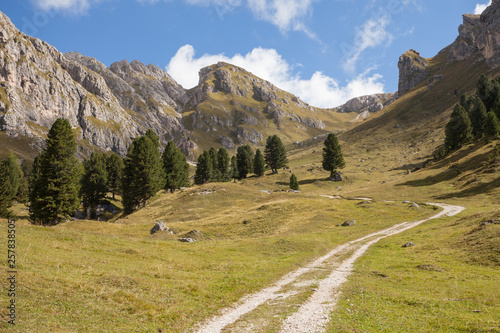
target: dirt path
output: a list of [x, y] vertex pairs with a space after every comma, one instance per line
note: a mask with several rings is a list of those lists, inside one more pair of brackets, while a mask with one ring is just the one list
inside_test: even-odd
[[[286, 275], [275, 284], [256, 293], [248, 296], [239, 301], [235, 306], [224, 310], [223, 314], [214, 318], [198, 329], [196, 333], [237, 332], [252, 332], [259, 331], [259, 323], [264, 326], [269, 325], [269, 321], [245, 319], [260, 306], [265, 307], [266, 316], [272, 315], [269, 320], [279, 320], [280, 314], [273, 315], [272, 310], [282, 307], [287, 298], [308, 291], [313, 294], [290, 315], [285, 317], [284, 321], [274, 324], [281, 327], [279, 332], [322, 332], [329, 319], [329, 314], [337, 302], [340, 292], [341, 285], [345, 282], [352, 271], [354, 262], [367, 251], [369, 247], [383, 238], [403, 232], [429, 220], [445, 216], [452, 216], [461, 212], [464, 207], [441, 204], [430, 204], [444, 208], [441, 212], [429, 218], [413, 222], [405, 222], [347, 243], [339, 246], [313, 262]], [[321, 279], [307, 279], [314, 274], [321, 275]]]

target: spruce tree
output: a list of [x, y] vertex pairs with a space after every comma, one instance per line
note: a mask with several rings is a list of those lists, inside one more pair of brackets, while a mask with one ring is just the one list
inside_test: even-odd
[[12, 190], [10, 172], [8, 163], [5, 161], [0, 161], [0, 217], [6, 218], [10, 218], [12, 216], [12, 212], [8, 209], [12, 206]]
[[122, 181], [122, 200], [125, 214], [130, 214], [142, 205], [144, 207], [149, 199], [151, 198], [163, 187], [165, 178], [161, 160], [159, 154], [158, 146], [150, 139], [151, 135], [145, 135], [134, 140], [129, 148], [125, 163], [124, 173]]
[[168, 191], [173, 193], [177, 189], [189, 186], [189, 166], [185, 157], [180, 150], [174, 143], [173, 141], [169, 141], [166, 146], [162, 157], [163, 161], [163, 166], [165, 174], [165, 184], [164, 189]]
[[231, 178], [235, 179], [235, 180], [240, 178], [239, 176], [239, 172], [237, 164], [237, 160], [236, 156], [232, 156], [231, 159], [231, 165], [230, 169], [231, 174]]
[[8, 172], [10, 180], [11, 198], [17, 197], [18, 192], [21, 181], [24, 176], [18, 159], [16, 155], [10, 152], [6, 160], [3, 161], [6, 165], [8, 169]]
[[325, 170], [330, 171], [330, 179], [334, 179], [334, 175], [336, 174], [338, 169], [341, 169], [345, 167], [345, 163], [341, 149], [336, 136], [332, 133], [330, 133], [324, 143], [325, 147], [323, 149], [323, 155], [322, 153], [323, 158], [322, 165]]
[[231, 177], [230, 166], [230, 159], [226, 149], [222, 147], [218, 150], [217, 157], [217, 166], [220, 177], [220, 181], [224, 181], [225, 182], [230, 181]]
[[499, 120], [500, 118], [500, 89], [498, 89], [497, 92], [495, 99], [491, 108], [491, 111], [493, 111]]
[[96, 210], [97, 206], [106, 196], [108, 189], [108, 174], [106, 168], [106, 157], [105, 155], [93, 152], [89, 159], [85, 160], [83, 164], [84, 169], [84, 173], [81, 179], [81, 184], [80, 193], [82, 200], [83, 207], [87, 214], [87, 219], [92, 219], [96, 218]]
[[500, 133], [500, 122], [498, 118], [493, 111], [489, 111], [487, 115], [487, 120], [485, 128], [485, 134], [490, 137], [495, 137], [499, 135]]
[[212, 165], [212, 170], [211, 181], [216, 182], [220, 181], [221, 179], [221, 175], [218, 166], [218, 154], [217, 150], [213, 147], [211, 147], [208, 152], [210, 156], [210, 158]]
[[450, 119], [445, 129], [445, 147], [446, 151], [451, 151], [460, 148], [464, 144], [468, 143], [473, 139], [471, 122], [468, 115], [465, 109], [461, 105], [457, 104], [454, 109], [450, 117]]
[[213, 168], [213, 166], [210, 155], [207, 151], [204, 151], [198, 158], [196, 171], [195, 172], [194, 180], [195, 184], [199, 185], [207, 183], [211, 178], [213, 174], [212, 166]]
[[254, 158], [254, 166], [253, 164], [254, 173], [259, 177], [263, 176], [265, 172], [265, 162], [264, 157], [260, 149], [257, 149]]
[[248, 174], [252, 172], [253, 170], [253, 153], [252, 148], [248, 145], [238, 146], [236, 158], [239, 177], [239, 179], [246, 178]]
[[479, 79], [476, 85], [476, 96], [481, 99], [485, 106], [487, 110], [491, 109], [495, 100], [498, 86], [498, 82], [494, 80], [490, 81], [486, 75], [482, 74]]
[[277, 173], [279, 169], [287, 166], [288, 161], [285, 148], [281, 140], [276, 134], [272, 136], [268, 137], [266, 141], [266, 145], [264, 153], [265, 159], [266, 164], [270, 167], [273, 173]]
[[290, 185], [289, 183], [290, 189], [298, 191], [300, 189], [297, 177], [293, 174], [292, 174], [290, 178]]
[[108, 188], [112, 193], [112, 198], [115, 199], [115, 194], [121, 193], [121, 180], [123, 176], [124, 167], [124, 163], [123, 158], [114, 152], [106, 159], [106, 168], [108, 176]]
[[41, 152], [34, 168], [34, 174], [33, 178], [30, 182], [30, 218], [33, 223], [45, 225], [54, 225], [74, 214], [79, 205], [79, 194], [80, 165], [75, 156], [76, 150], [76, 142], [69, 121], [64, 119], [59, 118], [54, 123], [49, 131], [45, 149]]
[[473, 136], [480, 136], [484, 133], [487, 120], [487, 111], [485, 106], [481, 99], [477, 97], [472, 97], [472, 106], [469, 113], [469, 117], [471, 122]]

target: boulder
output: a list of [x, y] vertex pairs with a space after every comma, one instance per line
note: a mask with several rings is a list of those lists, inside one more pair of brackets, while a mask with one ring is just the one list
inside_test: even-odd
[[191, 238], [182, 238], [178, 239], [180, 242], [184, 242], [191, 243], [195, 242], [195, 240]]
[[352, 226], [357, 223], [356, 222], [355, 220], [348, 220], [350, 221], [345, 221], [345, 222], [340, 225], [342, 226]]
[[344, 179], [341, 173], [337, 172], [337, 173], [332, 176], [334, 177], [330, 177], [331, 182], [332, 181], [336, 181], [339, 182], [344, 180]]
[[168, 227], [166, 227], [163, 221], [158, 221], [155, 225], [150, 231], [151, 236], [152, 235], [160, 231], [168, 230]]

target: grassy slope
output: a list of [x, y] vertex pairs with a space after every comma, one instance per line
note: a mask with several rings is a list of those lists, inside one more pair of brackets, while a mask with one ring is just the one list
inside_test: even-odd
[[[18, 222], [17, 237], [18, 251], [18, 309], [19, 331], [85, 332], [100, 331], [151, 331], [161, 328], [169, 331], [182, 332], [248, 293], [262, 288], [295, 268], [324, 253], [336, 245], [403, 220], [420, 218], [432, 214], [430, 209], [413, 210], [403, 203], [375, 202], [369, 205], [359, 205], [360, 200], [335, 200], [318, 195], [335, 193], [337, 184], [306, 177], [310, 172], [296, 168], [304, 190], [301, 194], [282, 192], [267, 194], [259, 190], [285, 190], [289, 174], [285, 173], [234, 183], [215, 184], [197, 187], [171, 195], [161, 194], [151, 202], [148, 208], [111, 223], [88, 221], [69, 222], [50, 228], [31, 226], [24, 219], [27, 213], [19, 206], [17, 211], [23, 219]], [[199, 242], [188, 244], [177, 242], [177, 238], [194, 229], [199, 230], [205, 236]], [[173, 235], [165, 233], [149, 236], [149, 230], [159, 218], [177, 233]], [[348, 219], [357, 219], [359, 227], [355, 228], [343, 228], [335, 226]], [[197, 194], [204, 189], [216, 190], [211, 194]], [[2, 221], [0, 234], [6, 234], [6, 223]], [[2, 237], [0, 247], [6, 248], [6, 238]], [[1, 284], [1, 293], [5, 294], [5, 284]], [[323, 171], [321, 179], [329, 174]], [[3, 266], [1, 275], [6, 274]]]

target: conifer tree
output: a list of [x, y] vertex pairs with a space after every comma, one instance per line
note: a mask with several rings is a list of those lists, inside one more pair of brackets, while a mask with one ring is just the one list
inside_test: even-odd
[[[492, 110], [500, 121], [500, 89], [498, 89], [497, 92], [495, 99], [491, 108], [491, 112]], [[499, 84], [500, 86], [500, 83]]]
[[166, 146], [162, 157], [163, 161], [163, 166], [166, 178], [165, 185], [164, 189], [173, 193], [177, 189], [189, 186], [189, 166], [185, 157], [180, 150], [174, 143], [173, 141], [169, 141]]
[[8, 169], [8, 173], [10, 180], [10, 185], [11, 193], [10, 191], [11, 198], [17, 197], [18, 192], [21, 181], [24, 176], [18, 159], [16, 155], [10, 152], [6, 160], [3, 161], [6, 165]]
[[16, 200], [19, 202], [26, 203], [29, 201], [28, 196], [28, 174], [29, 176], [28, 168], [26, 160], [22, 160], [24, 161], [21, 164], [21, 170], [19, 187], [18, 192], [16, 196]]
[[265, 162], [264, 157], [260, 149], [257, 149], [254, 158], [254, 166], [253, 164], [254, 173], [259, 177], [261, 177], [265, 172]]
[[290, 185], [289, 183], [290, 189], [298, 191], [300, 189], [297, 177], [293, 174], [292, 174], [290, 178]]
[[212, 166], [213, 168], [213, 166], [210, 155], [207, 151], [204, 151], [198, 158], [196, 171], [195, 172], [194, 180], [195, 184], [199, 185], [207, 183], [211, 178], [213, 174]]
[[80, 193], [82, 197], [83, 208], [87, 213], [87, 219], [94, 219], [96, 216], [96, 209], [98, 204], [105, 198], [108, 188], [108, 173], [106, 167], [106, 157], [105, 155], [93, 152], [89, 158], [83, 162], [84, 172], [81, 183]]
[[121, 180], [123, 176], [124, 167], [124, 163], [123, 158], [114, 152], [106, 159], [106, 168], [108, 176], [108, 188], [112, 193], [112, 198], [115, 199], [115, 194], [121, 193]]
[[336, 174], [338, 169], [341, 169], [345, 167], [345, 163], [341, 149], [336, 136], [332, 133], [330, 133], [324, 143], [325, 147], [323, 149], [323, 155], [322, 153], [323, 158], [322, 165], [325, 170], [330, 171], [330, 179], [334, 179], [334, 175]]
[[11, 217], [12, 213], [9, 209], [12, 205], [12, 194], [11, 196], [12, 191], [11, 180], [9, 172], [9, 167], [7, 161], [1, 161], [0, 164], [0, 217], [7, 218]]
[[225, 182], [230, 181], [231, 177], [230, 168], [230, 159], [226, 149], [222, 147], [218, 150], [217, 157], [217, 166], [220, 176], [220, 180]]
[[30, 218], [33, 223], [45, 225], [54, 225], [74, 214], [79, 205], [79, 194], [80, 165], [75, 156], [76, 150], [76, 142], [69, 121], [64, 119], [59, 118], [54, 123], [49, 131], [45, 149], [41, 152], [34, 168], [34, 175], [30, 184]]
[[481, 99], [485, 106], [487, 110], [490, 110], [495, 100], [498, 86], [498, 82], [494, 80], [490, 81], [486, 75], [482, 74], [479, 79], [476, 85], [476, 96]]
[[165, 178], [161, 160], [159, 154], [158, 146], [150, 138], [152, 134], [147, 134], [134, 140], [129, 148], [125, 163], [124, 173], [122, 181], [122, 198], [125, 214], [130, 214], [142, 205], [144, 207], [149, 199], [151, 198], [163, 187]]
[[280, 138], [276, 135], [271, 135], [273, 136], [268, 137], [266, 141], [266, 145], [264, 153], [266, 163], [271, 169], [273, 173], [277, 173], [279, 169], [287, 166], [288, 161], [285, 148]]
[[231, 174], [231, 178], [235, 179], [239, 179], [239, 171], [238, 169], [236, 156], [232, 156], [231, 159], [231, 168], [230, 166]]
[[252, 148], [248, 145], [238, 146], [236, 158], [239, 177], [239, 179], [246, 178], [248, 174], [252, 172], [253, 170], [253, 153]]
[[457, 104], [454, 109], [452, 113], [449, 121], [445, 129], [445, 147], [446, 151], [451, 151], [460, 148], [464, 144], [468, 143], [473, 139], [471, 122], [467, 113], [465, 109], [461, 105]]
[[472, 106], [470, 109], [469, 116], [471, 123], [473, 136], [480, 136], [484, 133], [487, 120], [487, 111], [485, 106], [481, 99], [477, 97], [472, 97]]
[[211, 147], [208, 152], [210, 156], [210, 158], [212, 165], [212, 170], [211, 181], [216, 182], [220, 181], [221, 179], [221, 175], [218, 166], [218, 154], [217, 150], [213, 147]]
[[487, 136], [494, 137], [498, 136], [500, 133], [500, 122], [498, 118], [493, 111], [489, 111], [487, 115], [487, 121], [485, 127], [485, 133]]

